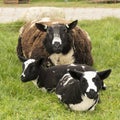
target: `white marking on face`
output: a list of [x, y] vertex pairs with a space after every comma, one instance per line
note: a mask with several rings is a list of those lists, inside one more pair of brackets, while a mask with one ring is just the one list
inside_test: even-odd
[[[77, 104], [69, 104], [69, 106], [72, 110], [75, 110], [75, 111], [85, 111], [88, 110], [91, 106], [94, 105], [93, 108], [95, 108], [95, 106], [97, 103], [95, 104], [96, 101], [94, 99], [90, 99], [87, 96], [82, 96], [82, 99], [83, 101], [81, 103], [77, 103]], [[91, 109], [94, 110], [94, 109]], [[95, 104], [95, 105], [94, 105]]]
[[60, 36], [58, 34], [54, 34], [54, 39], [53, 37], [52, 46], [55, 42], [59, 42], [61, 45], [62, 43]]
[[30, 64], [36, 61], [34, 60], [36, 59], [28, 59], [28, 60], [24, 62], [24, 69], [22, 75], [24, 78], [25, 76], [24, 71], [25, 73], [25, 71], [29, 65]]
[[94, 79], [97, 74], [95, 71], [86, 71], [88, 72], [84, 72], [84, 76], [83, 77], [87, 80], [88, 86], [87, 90], [85, 91], [87, 92], [91, 91], [89, 90], [92, 89], [96, 92], [97, 92], [97, 88], [93, 81], [92, 82], [93, 77]]

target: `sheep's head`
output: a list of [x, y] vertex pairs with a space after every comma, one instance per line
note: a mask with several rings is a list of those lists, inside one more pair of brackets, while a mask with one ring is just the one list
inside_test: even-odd
[[39, 69], [43, 62], [43, 58], [39, 59], [41, 60], [29, 59], [21, 58], [22, 62], [23, 62], [22, 69], [21, 79], [24, 83], [25, 82], [37, 79], [37, 78], [39, 74]]
[[98, 97], [98, 93], [99, 91], [102, 87], [103, 80], [107, 78], [110, 74], [111, 73], [111, 69], [107, 69], [109, 70], [99, 71], [101, 72], [93, 71], [88, 71], [84, 72], [76, 71], [69, 71], [70, 75], [74, 78], [78, 80], [79, 80], [82, 94], [86, 96], [91, 99], [96, 99]]
[[37, 23], [35, 24], [37, 28], [41, 31], [46, 32], [46, 37], [44, 41], [44, 44], [48, 53], [52, 54], [53, 53], [61, 53], [65, 54], [68, 53], [68, 52], [71, 48], [72, 40], [74, 39], [69, 38], [72, 36], [69, 34], [72, 29], [76, 27], [78, 21], [76, 21], [78, 20], [74, 21], [68, 24], [61, 24], [59, 23], [53, 24], [50, 26], [45, 25], [40, 23]]

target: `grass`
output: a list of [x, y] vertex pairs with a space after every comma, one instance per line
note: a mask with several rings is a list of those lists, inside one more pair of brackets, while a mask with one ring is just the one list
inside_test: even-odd
[[98, 70], [102, 70], [110, 68], [112, 69], [112, 73], [108, 79], [107, 78], [105, 82], [108, 87], [106, 91], [101, 91], [100, 93], [101, 99], [101, 103], [97, 105], [96, 110], [92, 112], [74, 112], [69, 110], [62, 104], [58, 100], [54, 93], [44, 93], [36, 88], [31, 82], [27, 83], [22, 83], [20, 80], [21, 68], [21, 64], [18, 59], [16, 54], [16, 50], [18, 34], [19, 29], [25, 22], [18, 22], [6, 24], [0, 24], [0, 62], [0, 116], [1, 120], [63, 120], [91, 120], [89, 119], [98, 120], [119, 120], [120, 118], [120, 80], [119, 82], [120, 76], [120, 28], [119, 30], [120, 23], [120, 19], [112, 18], [106, 18], [101, 20], [87, 21], [79, 21], [79, 25], [89, 33], [92, 40], [92, 44], [93, 48], [92, 52], [94, 59], [94, 67]]
[[30, 3], [28, 4], [4, 4], [4, 2], [3, 2], [4, 0], [0, 0], [0, 6], [3, 7], [31, 7], [35, 6], [33, 7], [39, 6], [43, 7], [44, 6], [54, 7], [52, 6], [57, 7], [96, 7], [111, 8], [120, 8], [120, 3], [108, 3], [110, 4], [104, 3], [93, 3], [89, 1], [91, 0], [68, 0], [68, 2], [63, 2], [66, 0], [30, 0]]

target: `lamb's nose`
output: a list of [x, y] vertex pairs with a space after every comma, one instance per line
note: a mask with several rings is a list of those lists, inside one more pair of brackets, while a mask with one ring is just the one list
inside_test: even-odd
[[22, 75], [21, 76], [21, 80], [22, 82], [26, 82], [26, 78]]
[[92, 89], [90, 89], [90, 91], [86, 93], [89, 98], [92, 99], [96, 99], [98, 96], [97, 92], [96, 92]]

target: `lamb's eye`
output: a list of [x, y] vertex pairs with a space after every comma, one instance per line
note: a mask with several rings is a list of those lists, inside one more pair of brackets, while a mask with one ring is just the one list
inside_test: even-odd
[[94, 81], [92, 82], [96, 82], [96, 78], [91, 79]]

